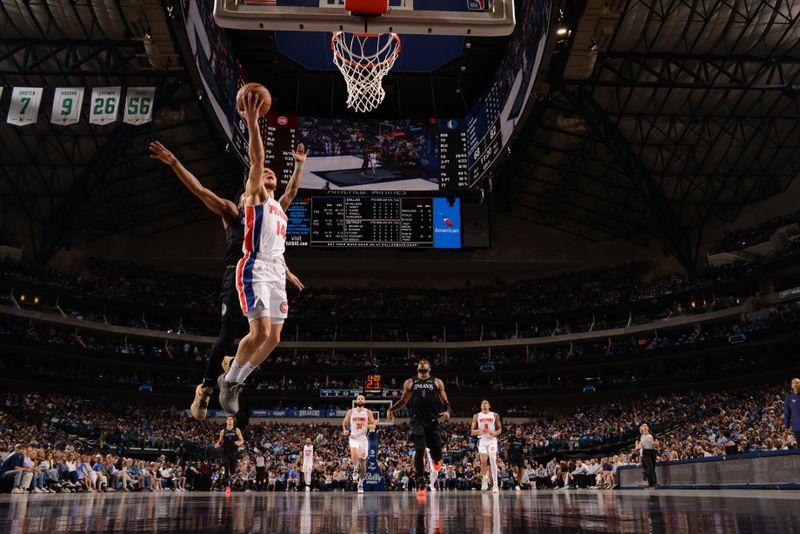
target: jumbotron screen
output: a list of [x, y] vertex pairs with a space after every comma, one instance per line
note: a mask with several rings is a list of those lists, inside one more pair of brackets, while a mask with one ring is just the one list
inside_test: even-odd
[[461, 216], [459, 198], [451, 202], [444, 198], [435, 197], [431, 198], [342, 196], [314, 196], [295, 199], [289, 208], [286, 241], [287, 246], [342, 247], [453, 248], [461, 248]]
[[[507, 51], [487, 86], [486, 92], [466, 115], [461, 117], [386, 121], [375, 119], [302, 117], [287, 115], [270, 115], [262, 124], [269, 165], [285, 184], [292, 172], [291, 148], [302, 142], [311, 151], [301, 180], [301, 188], [310, 190], [461, 191], [480, 186], [500, 157], [521, 123], [545, 49], [549, 16], [546, 2], [536, 0], [522, 3], [517, 12], [517, 26], [509, 42]], [[235, 92], [248, 78], [237, 59], [229, 38], [213, 21], [213, 3], [188, 0], [184, 4], [185, 19], [192, 49], [210, 105], [236, 151], [247, 165], [247, 134], [244, 123], [235, 108]]]
[[[266, 155], [266, 165], [276, 172], [281, 185], [287, 185], [294, 168], [291, 150], [302, 142], [309, 152], [299, 187], [305, 190], [392, 190], [415, 191], [464, 190], [469, 188], [471, 181], [467, 141], [468, 135], [466, 121], [462, 119], [382, 121], [371, 119], [351, 119], [345, 120], [270, 114], [261, 122]], [[233, 139], [235, 148], [240, 154], [247, 155], [247, 135], [244, 123], [237, 119]], [[486, 171], [482, 165], [473, 165], [475, 171]], [[494, 154], [499, 154], [501, 145], [494, 148]]]

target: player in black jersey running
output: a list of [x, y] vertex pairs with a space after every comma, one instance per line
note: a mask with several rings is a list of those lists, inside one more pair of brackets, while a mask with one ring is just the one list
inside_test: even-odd
[[244, 439], [239, 428], [235, 428], [235, 420], [233, 416], [228, 416], [226, 420], [226, 425], [225, 429], [221, 430], [218, 440], [214, 445], [215, 448], [222, 448], [222, 456], [226, 479], [226, 492], [230, 494], [232, 477], [237, 468], [238, 458], [238, 450], [244, 443]]
[[[235, 274], [237, 263], [242, 255], [242, 245], [244, 233], [243, 214], [240, 198], [237, 194], [238, 204], [221, 197], [202, 185], [198, 179], [184, 167], [175, 155], [159, 142], [155, 141], [149, 144], [152, 159], [156, 159], [169, 166], [191, 193], [201, 200], [211, 212], [221, 217], [226, 237], [225, 269], [220, 297], [221, 313], [221, 325], [219, 335], [212, 346], [207, 359], [203, 382], [196, 387], [194, 400], [190, 410], [193, 417], [201, 421], [206, 418], [208, 405], [217, 384], [216, 378], [220, 371], [224, 356], [232, 347], [235, 337], [247, 328], [247, 320], [241, 312], [235, 281]], [[305, 288], [300, 280], [287, 269], [286, 278], [301, 291]]]
[[387, 417], [390, 421], [394, 419], [394, 414], [408, 404], [412, 413], [411, 424], [411, 429], [415, 450], [414, 460], [418, 494], [423, 496], [426, 492], [426, 479], [424, 465], [427, 447], [430, 451], [434, 471], [438, 472], [442, 465], [442, 450], [443, 442], [438, 419], [448, 420], [450, 416], [450, 407], [443, 382], [431, 376], [431, 365], [426, 359], [418, 361], [417, 378], [411, 378], [405, 381], [403, 395], [387, 412]]
[[524, 481], [521, 480], [524, 470], [524, 455], [526, 448], [526, 441], [521, 427], [517, 427], [514, 435], [508, 439], [508, 445], [506, 449], [507, 455], [507, 460], [512, 469], [513, 475], [515, 479], [515, 490], [519, 491], [521, 488], [520, 484]]

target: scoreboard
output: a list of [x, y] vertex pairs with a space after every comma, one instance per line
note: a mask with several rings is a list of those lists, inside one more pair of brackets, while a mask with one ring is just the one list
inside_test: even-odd
[[379, 395], [382, 393], [381, 376], [380, 374], [370, 374], [366, 376], [363, 389], [365, 395]]
[[463, 190], [469, 188], [471, 182], [468, 161], [469, 157], [468, 144], [468, 134], [462, 119], [451, 119], [447, 120], [439, 119], [437, 126], [438, 135], [437, 140], [439, 156], [439, 178], [440, 188], [444, 190]]
[[287, 246], [346, 247], [456, 248], [461, 248], [461, 225], [460, 200], [456, 198], [451, 206], [447, 199], [436, 197], [428, 198], [339, 196], [315, 196], [295, 199], [288, 211]]

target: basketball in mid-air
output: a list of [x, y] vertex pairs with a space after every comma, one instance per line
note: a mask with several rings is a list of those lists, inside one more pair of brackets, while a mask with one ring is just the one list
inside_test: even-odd
[[270, 92], [262, 85], [258, 83], [252, 82], [244, 85], [237, 91], [236, 102], [237, 109], [240, 114], [244, 114], [244, 97], [252, 92], [256, 92], [260, 94], [262, 98], [262, 105], [259, 111], [260, 116], [265, 116], [268, 112], [271, 106], [272, 101]]

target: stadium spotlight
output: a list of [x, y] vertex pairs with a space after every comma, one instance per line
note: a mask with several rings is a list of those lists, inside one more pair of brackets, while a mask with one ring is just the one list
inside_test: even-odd
[[564, 36], [568, 34], [569, 32], [568, 28], [564, 26], [560, 27], [559, 27], [556, 32], [558, 36]]

